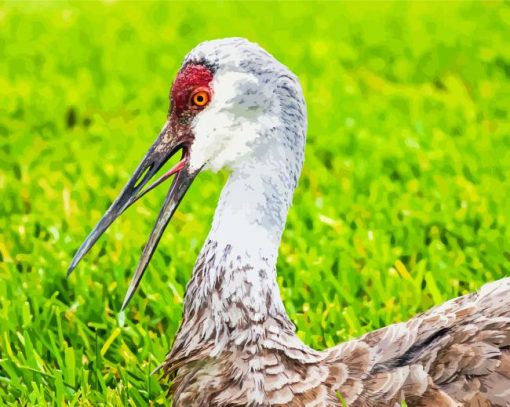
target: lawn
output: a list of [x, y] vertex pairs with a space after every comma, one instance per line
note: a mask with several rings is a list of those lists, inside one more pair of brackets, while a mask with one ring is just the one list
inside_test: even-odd
[[167, 386], [149, 373], [163, 360], [179, 324], [185, 287], [198, 252], [206, 236], [221, 188], [229, 174], [201, 174], [184, 200], [162, 240], [136, 295], [123, 316], [118, 314], [128, 283], [167, 190], [159, 187], [118, 220], [67, 281], [65, 272], [76, 249], [121, 189], [162, 126], [168, 107], [168, 90], [185, 54], [201, 40], [241, 35], [261, 44], [299, 76], [308, 103], [309, 127], [305, 166], [285, 230], [278, 263], [279, 281], [284, 303], [304, 342], [321, 349], [391, 323], [404, 320], [442, 301], [478, 289], [483, 283], [508, 275], [510, 256], [510, 26], [510, 2], [414, 3], [395, 2], [359, 3], [165, 3], [164, 2], [0, 2], [0, 405], [131, 405], [164, 405]]

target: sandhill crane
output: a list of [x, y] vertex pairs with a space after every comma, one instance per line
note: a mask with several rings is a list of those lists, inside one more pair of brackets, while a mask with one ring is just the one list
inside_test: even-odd
[[[196, 262], [186, 293], [182, 323], [170, 351], [162, 365], [165, 375], [172, 377], [171, 397], [175, 406], [398, 406], [405, 400], [408, 406], [510, 406], [510, 278], [487, 284], [477, 292], [449, 301], [406, 322], [392, 325], [323, 351], [312, 350], [299, 339], [282, 303], [276, 279], [276, 258], [287, 214], [303, 163], [307, 116], [303, 94], [296, 76], [262, 48], [244, 39], [232, 38], [201, 43], [187, 55], [172, 87], [170, 112], [161, 133], [121, 193], [77, 252], [69, 269], [70, 273], [99, 237], [122, 212], [145, 193], [173, 175], [174, 179], [125, 297], [123, 310], [132, 296], [164, 230], [191, 183], [200, 171], [227, 168], [231, 173], [221, 195], [210, 232]], [[148, 187], [149, 181], [171, 156], [182, 153], [178, 164]]]

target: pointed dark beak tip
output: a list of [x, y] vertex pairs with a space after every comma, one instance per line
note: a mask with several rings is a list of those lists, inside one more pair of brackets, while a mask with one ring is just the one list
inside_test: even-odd
[[[83, 245], [82, 245], [75, 254], [67, 270], [66, 274], [66, 278], [68, 279], [82, 258], [83, 256]], [[87, 242], [88, 238], [86, 241]]]
[[126, 293], [121, 307], [121, 312], [122, 312], [126, 309], [134, 294], [134, 293], [138, 287], [140, 281], [144, 271], [143, 269], [141, 273], [140, 272], [138, 268], [137, 271], [134, 276]]
[[75, 263], [74, 259], [68, 268], [66, 272], [66, 279], [69, 279], [70, 276], [74, 270], [76, 266], [76, 261]]

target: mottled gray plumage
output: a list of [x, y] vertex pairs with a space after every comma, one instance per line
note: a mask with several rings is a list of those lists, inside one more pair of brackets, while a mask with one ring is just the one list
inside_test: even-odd
[[243, 39], [227, 39], [201, 43], [185, 59], [183, 69], [190, 64], [206, 67], [213, 73], [211, 104], [178, 123], [190, 123], [189, 169], [195, 174], [201, 169], [217, 170], [225, 167], [232, 171], [220, 199], [211, 230], [194, 268], [186, 293], [182, 324], [163, 366], [165, 376], [172, 379], [171, 393], [174, 405], [187, 407], [268, 406], [324, 406], [395, 407], [405, 400], [408, 406], [510, 406], [510, 278], [487, 284], [478, 292], [449, 301], [404, 323], [395, 324], [324, 351], [315, 351], [299, 340], [282, 304], [276, 278], [276, 258], [288, 210], [302, 168], [307, 124], [306, 105], [296, 76], [261, 48]]
[[[276, 282], [270, 279], [265, 299], [268, 311], [260, 315], [253, 309], [247, 282], [225, 295], [227, 283], [220, 276], [230, 278], [236, 274], [258, 273], [263, 278], [267, 277], [262, 270], [255, 270], [247, 264], [230, 256], [231, 247], [225, 247], [222, 257], [216, 258], [218, 247], [214, 242], [208, 242], [196, 266], [192, 280], [188, 286], [182, 325], [164, 365], [165, 373], [173, 378], [172, 392], [175, 406], [342, 406], [342, 400], [349, 406], [399, 406], [404, 399], [409, 406], [508, 406], [510, 398], [510, 354], [508, 350], [510, 343], [510, 278], [486, 285], [478, 292], [452, 300], [404, 323], [392, 325], [322, 352], [309, 348], [298, 339], [278, 297]], [[205, 283], [211, 268], [217, 268], [219, 280], [210, 286]], [[240, 313], [239, 319], [233, 322], [225, 308], [236, 308]], [[215, 305], [215, 297], [224, 299]]]

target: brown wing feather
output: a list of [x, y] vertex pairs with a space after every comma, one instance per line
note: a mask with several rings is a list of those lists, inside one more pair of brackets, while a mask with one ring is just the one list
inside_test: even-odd
[[264, 333], [262, 338], [250, 344], [229, 345], [220, 355], [211, 358], [211, 347], [202, 345], [192, 350], [175, 345], [165, 364], [167, 374], [177, 371], [172, 388], [175, 406], [274, 406], [301, 407], [308, 406], [398, 407], [404, 399], [409, 407], [452, 407], [456, 406], [499, 407], [510, 406], [510, 277], [487, 285], [477, 292], [444, 303], [404, 323], [394, 324], [320, 353], [303, 345], [286, 321], [267, 320], [255, 331]]
[[[353, 393], [353, 385], [346, 388], [340, 385], [339, 390], [351, 406], [393, 406], [405, 399], [409, 406], [510, 406], [510, 278], [485, 285], [480, 291], [449, 301], [422, 314], [405, 323], [396, 324], [370, 333], [351, 343], [364, 343], [368, 345], [371, 363], [364, 375], [354, 374], [359, 384]], [[344, 355], [349, 353], [350, 342], [329, 350], [329, 360], [342, 361]], [[346, 362], [347, 370], [351, 369], [352, 363]], [[360, 364], [354, 364], [356, 370]]]

